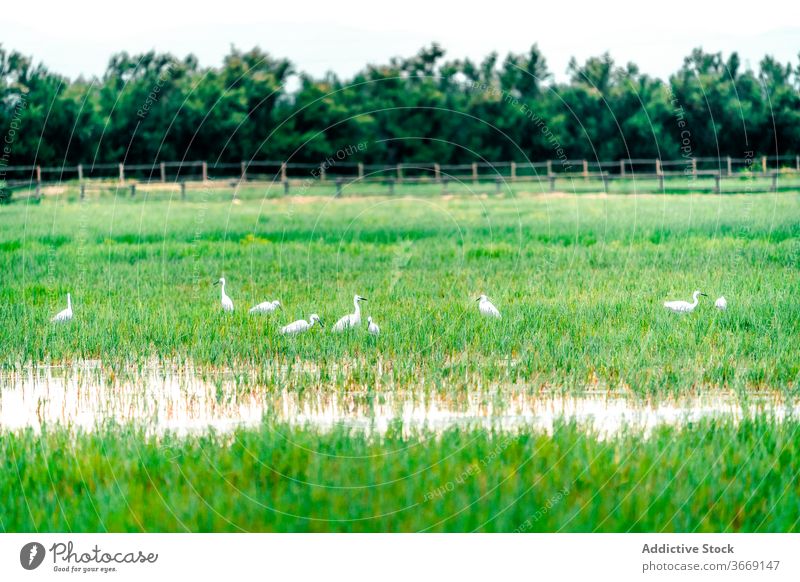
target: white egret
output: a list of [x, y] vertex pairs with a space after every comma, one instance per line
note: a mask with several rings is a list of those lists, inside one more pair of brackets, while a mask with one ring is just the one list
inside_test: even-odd
[[378, 325], [374, 322], [371, 316], [369, 317], [368, 318], [368, 331], [371, 335], [375, 335], [376, 336], [380, 334], [380, 329]]
[[479, 311], [483, 316], [497, 318], [501, 318], [501, 315], [498, 309], [491, 303], [486, 295], [481, 295], [476, 301], [480, 302], [479, 303]]
[[322, 328], [324, 324], [316, 313], [311, 315], [308, 321], [304, 320], [297, 320], [281, 328], [279, 333], [286, 335], [294, 335], [306, 332], [313, 327], [316, 322], [318, 322]]
[[698, 304], [698, 297], [701, 296], [707, 297], [708, 296], [697, 289], [693, 294], [693, 301], [691, 302], [678, 300], [676, 301], [668, 301], [663, 304], [666, 309], [676, 313], [688, 313], [693, 311]]
[[71, 302], [71, 294], [67, 292], [67, 307], [63, 310], [56, 314], [51, 320], [53, 322], [66, 322], [71, 320], [73, 316], [73, 312]]
[[233, 303], [231, 299], [226, 293], [225, 289], [226, 281], [224, 277], [218, 280], [214, 285], [221, 285], [221, 304], [223, 311], [228, 312], [234, 312], [234, 307]]
[[352, 328], [360, 326], [361, 320], [361, 311], [359, 303], [362, 301], [367, 301], [367, 299], [355, 294], [353, 299], [354, 307], [354, 313], [346, 315], [339, 319], [332, 328], [334, 332], [340, 332]]
[[282, 304], [278, 299], [273, 301], [265, 301], [256, 305], [249, 310], [249, 313], [272, 313], [278, 309], [282, 309]]
[[725, 297], [724, 296], [720, 296], [716, 301], [715, 303], [715, 307], [720, 310], [723, 311], [727, 309], [727, 301]]

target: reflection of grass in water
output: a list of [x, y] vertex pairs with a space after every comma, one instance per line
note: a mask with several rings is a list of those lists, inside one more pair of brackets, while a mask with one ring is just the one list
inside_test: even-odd
[[[190, 365], [153, 365], [146, 370], [107, 371], [99, 367], [39, 368], [0, 375], [4, 388], [0, 395], [0, 425], [8, 428], [34, 426], [44, 423], [74, 424], [89, 429], [108, 420], [134, 424], [156, 434], [172, 430], [196, 432], [211, 429], [226, 431], [236, 426], [257, 426], [266, 413], [277, 421], [298, 424], [309, 422], [324, 428], [339, 423], [382, 430], [389, 418], [403, 419], [409, 429], [425, 425], [437, 430], [460, 425], [547, 427], [557, 418], [595, 419], [594, 427], [603, 432], [616, 430], [623, 418], [646, 424], [657, 422], [686, 422], [685, 414], [740, 416], [797, 410], [786, 394], [775, 390], [732, 393], [728, 391], [686, 390], [679, 395], [664, 393], [641, 399], [629, 391], [532, 391], [526, 384], [487, 384], [477, 375], [468, 381], [473, 387], [432, 386], [424, 383], [354, 389], [341, 383], [313, 384], [307, 375], [321, 375], [321, 367], [298, 361], [296, 366], [275, 366], [268, 383], [263, 383], [265, 368], [246, 370], [196, 369]], [[37, 403], [34, 417], [31, 402]], [[297, 381], [299, 389], [290, 388]]]
[[[591, 384], [651, 393], [709, 386], [792, 388], [800, 370], [793, 352], [800, 315], [796, 261], [800, 247], [797, 196], [683, 196], [647, 198], [454, 199], [353, 201], [205, 203], [105, 201], [73, 204], [47, 200], [38, 206], [11, 205], [0, 214], [0, 240], [5, 277], [0, 293], [0, 356], [5, 367], [34, 362], [97, 358], [114, 367], [130, 361], [188, 359], [203, 364], [265, 367], [298, 359], [322, 363], [323, 374], [294, 379], [288, 387], [300, 390], [331, 382], [345, 389], [400, 386], [419, 382], [458, 390], [482, 382], [522, 383], [533, 387], [578, 388]], [[277, 335], [278, 324], [317, 312], [330, 322], [350, 310], [354, 291], [369, 297], [365, 315], [374, 315], [384, 332], [377, 340], [358, 333], [337, 336], [319, 329], [291, 340]], [[695, 313], [683, 318], [663, 311], [662, 300], [689, 296], [695, 288], [729, 297], [730, 311], [719, 314], [706, 300]], [[230, 316], [218, 312], [218, 292], [210, 283], [224, 273], [238, 311]], [[472, 299], [486, 291], [505, 315], [502, 321], [480, 320]], [[287, 311], [272, 316], [251, 318], [245, 311], [250, 305], [273, 296], [282, 299]], [[76, 316], [68, 326], [53, 327], [48, 320], [72, 290]]]
[[798, 423], [761, 417], [735, 425], [724, 421], [704, 421], [680, 430], [663, 426], [646, 440], [634, 431], [601, 441], [573, 425], [559, 425], [554, 435], [452, 429], [437, 437], [422, 432], [405, 438], [398, 429], [381, 438], [343, 430], [324, 433], [265, 423], [262, 428], [237, 431], [233, 436], [147, 437], [130, 429], [110, 427], [98, 433], [74, 435], [58, 430], [47, 430], [41, 438], [29, 431], [0, 437], [4, 467], [0, 474], [0, 498], [4, 499], [2, 521], [5, 531], [227, 531], [413, 531], [429, 528], [434, 531], [515, 531], [594, 531], [797, 531], [800, 517], [800, 449], [796, 446]]

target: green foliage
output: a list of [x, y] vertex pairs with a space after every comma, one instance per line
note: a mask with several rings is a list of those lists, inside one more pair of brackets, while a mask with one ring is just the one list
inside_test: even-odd
[[132, 428], [108, 426], [95, 433], [75, 433], [59, 428], [0, 434], [0, 498], [4, 499], [0, 531], [127, 532], [222, 532], [226, 531], [343, 532], [488, 531], [565, 532], [796, 532], [800, 526], [800, 450], [797, 445], [798, 420], [759, 417], [736, 424], [729, 420], [706, 420], [681, 428], [662, 426], [647, 437], [632, 429], [605, 440], [572, 423], [557, 424], [552, 435], [527, 431], [511, 432], [464, 428], [447, 430], [441, 436], [424, 430], [406, 435], [393, 428], [383, 437], [337, 427], [329, 432], [270, 423], [224, 435], [154, 437]]
[[[394, 58], [388, 64], [369, 65], [346, 80], [331, 74], [316, 79], [256, 48], [246, 52], [233, 48], [220, 67], [200, 67], [193, 55], [180, 60], [169, 54], [113, 55], [102, 78], [68, 80], [15, 51], [0, 49], [0, 128], [8, 128], [21, 98], [28, 102], [10, 155], [15, 165], [38, 163], [44, 166], [125, 160], [130, 164], [153, 164], [163, 160], [207, 160], [212, 164], [255, 159], [318, 163], [345, 146], [365, 142], [370, 146], [347, 161], [373, 163], [414, 162], [458, 163], [484, 160], [555, 160], [555, 141], [570, 159], [680, 158], [684, 131], [690, 131], [691, 155], [745, 157], [745, 151], [761, 155], [800, 151], [800, 105], [798, 69], [765, 56], [757, 71], [744, 70], [735, 52], [725, 62], [720, 54], [695, 50], [668, 82], [649, 77], [631, 63], [620, 67], [607, 55], [569, 64], [570, 81], [555, 83], [536, 44], [526, 54], [488, 55], [484, 61], [446, 60], [443, 48], [433, 44], [410, 58]], [[103, 175], [102, 168], [85, 168], [93, 176]], [[533, 123], [530, 111], [543, 120], [544, 126]]]

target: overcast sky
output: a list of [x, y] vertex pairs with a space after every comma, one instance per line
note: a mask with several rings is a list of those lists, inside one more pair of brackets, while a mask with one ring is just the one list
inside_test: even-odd
[[582, 59], [609, 51], [617, 62], [635, 61], [643, 71], [663, 78], [678, 69], [691, 48], [701, 46], [708, 51], [739, 52], [745, 64], [755, 67], [765, 53], [796, 64], [800, 45], [800, 11], [794, 3], [774, 1], [710, 3], [684, 0], [654, 3], [624, 0], [611, 3], [575, 1], [547, 2], [496, 0], [477, 2], [435, 2], [431, 0], [400, 0], [384, 3], [360, 0], [291, 2], [228, 0], [181, 2], [142, 0], [120, 3], [98, 0], [45, 1], [28, 0], [1, 11], [2, 43], [6, 49], [17, 49], [69, 77], [102, 74], [110, 54], [124, 50], [134, 54], [153, 49], [182, 56], [193, 52], [203, 65], [218, 65], [233, 43], [244, 50], [256, 45], [276, 56], [289, 58], [299, 69], [318, 75], [330, 70], [347, 77], [367, 63], [385, 62], [393, 56], [414, 54], [421, 46], [437, 41], [446, 49], [448, 58], [481, 58], [490, 52], [524, 52], [536, 41], [547, 58], [550, 70], [562, 79], [570, 56]]

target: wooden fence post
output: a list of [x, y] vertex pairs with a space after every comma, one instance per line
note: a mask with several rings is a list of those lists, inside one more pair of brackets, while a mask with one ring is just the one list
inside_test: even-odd
[[244, 183], [247, 179], [247, 165], [245, 161], [240, 162], [240, 180]]
[[547, 175], [548, 179], [553, 173], [552, 166], [552, 162], [553, 161], [549, 160], [546, 162], [547, 166]]
[[625, 161], [624, 159], [620, 159], [619, 163], [620, 167], [620, 176], [624, 178], [626, 174]]
[[517, 175], [517, 166], [516, 162], [512, 161], [510, 164], [510, 172], [511, 180], [512, 182], [516, 181]]
[[358, 176], [359, 180], [363, 179], [364, 177], [364, 165], [361, 161], [358, 164]]
[[83, 181], [83, 168], [82, 164], [78, 164], [77, 167], [78, 180], [81, 182]]
[[40, 165], [35, 166], [36, 180], [37, 185], [41, 185], [42, 179], [41, 174], [42, 174]]
[[160, 165], [160, 178], [162, 183], [166, 183], [166, 167], [165, 162], [161, 162]]
[[796, 156], [796, 169], [799, 173], [800, 171], [800, 155]]
[[185, 201], [186, 199], [186, 185], [184, 181], [180, 181], [180, 187], [181, 199]]
[[692, 158], [691, 163], [692, 161], [692, 175], [695, 180], [697, 177], [697, 162], [696, 158]]
[[319, 179], [322, 183], [326, 181], [326, 173], [325, 166], [321, 164], [320, 169]]
[[202, 177], [202, 181], [207, 183], [208, 179], [208, 170], [207, 163], [208, 162], [204, 161], [201, 163]]
[[659, 186], [659, 190], [660, 192], [664, 192], [664, 173], [662, 172], [658, 174]]
[[476, 162], [472, 162], [472, 177], [473, 183], [477, 183], [478, 179], [478, 167]]
[[662, 173], [661, 160], [656, 158], [655, 163], [655, 171], [656, 175], [661, 175]]
[[132, 199], [135, 196], [136, 192], [136, 187], [135, 183], [132, 183], [130, 186], [130, 195]]
[[281, 182], [286, 182], [287, 180], [287, 166], [285, 162], [281, 164], [280, 170], [281, 178]]
[[584, 179], [584, 181], [588, 181], [588, 160], [583, 160], [582, 164], [583, 170], [582, 168], [582, 172]]
[[401, 163], [398, 163], [396, 169], [397, 179], [398, 183], [402, 183], [403, 179], [403, 167]]
[[119, 163], [119, 182], [121, 183], [125, 181], [125, 176], [124, 165], [123, 163]]
[[434, 163], [434, 177], [436, 182], [439, 182], [441, 178], [441, 171], [440, 164], [438, 163]]
[[729, 178], [732, 174], [732, 158], [729, 156], [727, 156], [727, 175]]

